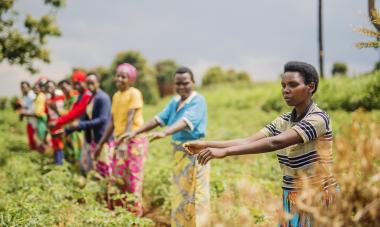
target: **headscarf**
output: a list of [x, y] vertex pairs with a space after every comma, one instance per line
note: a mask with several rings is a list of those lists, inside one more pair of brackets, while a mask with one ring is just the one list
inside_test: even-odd
[[77, 71], [74, 71], [71, 78], [73, 82], [85, 82], [86, 80], [86, 73], [80, 70], [75, 70]]
[[127, 73], [128, 75], [128, 79], [132, 81], [135, 81], [138, 73], [136, 68], [132, 65], [128, 63], [124, 63], [117, 66], [116, 72], [117, 74], [122, 73]]
[[36, 82], [36, 84], [37, 84], [41, 87], [45, 86], [48, 81], [48, 78], [46, 76], [42, 76], [38, 78]]

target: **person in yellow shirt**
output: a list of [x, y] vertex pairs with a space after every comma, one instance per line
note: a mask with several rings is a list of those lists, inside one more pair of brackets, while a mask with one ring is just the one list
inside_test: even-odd
[[139, 216], [143, 215], [142, 202], [143, 168], [147, 153], [148, 143], [146, 136], [139, 136], [129, 140], [121, 140], [119, 139], [123, 134], [134, 131], [143, 125], [144, 121], [142, 112], [143, 104], [143, 98], [141, 92], [132, 86], [137, 76], [137, 71], [135, 67], [127, 63], [123, 63], [117, 67], [116, 74], [116, 85], [118, 90], [114, 95], [112, 99], [111, 120], [106, 130], [95, 149], [94, 158], [97, 159], [101, 151], [103, 146], [109, 139], [113, 131], [115, 142], [115, 151], [113, 160], [111, 166], [113, 177], [121, 192], [134, 193], [136, 200], [131, 204], [126, 202], [127, 198], [120, 200], [109, 200], [109, 207], [112, 208], [116, 205], [126, 205], [128, 210]]
[[37, 80], [33, 87], [33, 90], [36, 95], [36, 97], [34, 101], [34, 112], [32, 113], [22, 113], [23, 116], [36, 118], [37, 123], [36, 128], [36, 139], [37, 149], [40, 153], [45, 151], [46, 143], [45, 136], [47, 132], [47, 116], [45, 111], [46, 103], [46, 97], [43, 91], [43, 89], [46, 84], [48, 80], [47, 78], [43, 77], [42, 77]]

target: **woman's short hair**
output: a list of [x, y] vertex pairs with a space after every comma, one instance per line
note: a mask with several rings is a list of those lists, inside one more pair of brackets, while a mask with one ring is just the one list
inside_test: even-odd
[[291, 62], [287, 62], [284, 67], [284, 73], [289, 72], [298, 72], [303, 77], [305, 84], [309, 84], [313, 82], [315, 84], [315, 88], [313, 92], [311, 93], [313, 94], [317, 91], [319, 80], [318, 72], [317, 71], [313, 65], [303, 62], [295, 61], [289, 61]]
[[192, 82], [195, 82], [193, 73], [190, 68], [182, 66], [182, 67], [177, 68], [174, 74], [174, 76], [177, 74], [183, 74], [188, 73], [190, 75]]

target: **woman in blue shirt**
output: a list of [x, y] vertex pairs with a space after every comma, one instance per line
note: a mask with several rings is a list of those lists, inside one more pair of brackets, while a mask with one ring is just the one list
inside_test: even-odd
[[207, 106], [204, 97], [198, 93], [194, 91], [194, 77], [192, 72], [189, 68], [181, 67], [176, 70], [174, 77], [175, 88], [177, 96], [173, 97], [164, 110], [143, 126], [134, 132], [125, 135], [125, 139], [130, 139], [141, 133], [149, 131], [159, 126], [167, 126], [164, 130], [157, 132], [152, 132], [149, 136], [151, 137], [151, 141], [172, 135], [172, 139], [174, 161], [172, 185], [172, 199], [171, 226], [208, 226], [209, 196], [209, 175], [210, 165], [201, 166], [196, 161], [196, 156], [192, 156], [186, 153], [182, 145], [185, 142], [199, 139], [204, 137], [206, 133], [207, 117]]

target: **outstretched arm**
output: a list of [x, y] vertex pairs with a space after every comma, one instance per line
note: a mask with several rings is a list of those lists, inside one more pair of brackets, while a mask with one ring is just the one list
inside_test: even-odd
[[63, 115], [59, 118], [53, 123], [50, 124], [50, 127], [58, 127], [63, 125], [74, 120], [74, 119], [78, 118], [86, 111], [86, 107], [89, 102], [91, 99], [91, 94], [87, 93], [88, 94], [84, 94], [81, 99], [70, 111]]
[[252, 154], [263, 153], [272, 151], [284, 148], [295, 144], [302, 143], [303, 141], [300, 135], [293, 129], [290, 129], [276, 136], [267, 137], [254, 141], [245, 144], [223, 148], [206, 148], [199, 152], [198, 157], [198, 162], [203, 165], [212, 159], [219, 158], [223, 158], [227, 156]]
[[184, 146], [191, 154], [198, 153], [199, 151], [208, 147], [211, 148], [225, 148], [245, 144], [259, 140], [264, 138], [267, 136], [262, 132], [258, 132], [253, 135], [249, 137], [245, 138], [240, 138], [231, 140], [221, 141], [201, 141], [201, 140], [189, 142], [185, 143]]
[[105, 143], [109, 138], [113, 132], [114, 128], [113, 119], [111, 118], [110, 122], [109, 122], [105, 131], [102, 137], [96, 146], [96, 148], [94, 150], [94, 157], [96, 160], [99, 156], [103, 146]]
[[153, 141], [157, 139], [163, 138], [169, 135], [171, 135], [175, 133], [188, 127], [187, 123], [186, 123], [183, 119], [178, 121], [172, 125], [168, 127], [164, 130], [159, 132], [155, 132], [151, 134], [151, 138], [150, 141]]
[[120, 136], [120, 139], [127, 139], [127, 140], [132, 138], [142, 133], [147, 132], [157, 127], [159, 124], [156, 119], [152, 119], [145, 124], [136, 130], [137, 131], [132, 132], [128, 132]]

